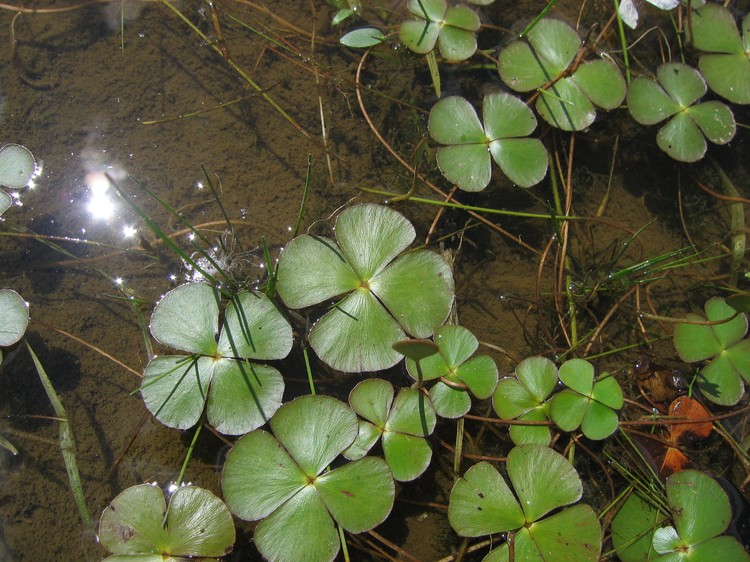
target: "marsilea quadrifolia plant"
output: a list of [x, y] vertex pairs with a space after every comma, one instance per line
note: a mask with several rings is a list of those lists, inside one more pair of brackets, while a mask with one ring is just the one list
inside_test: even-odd
[[415, 238], [414, 228], [404, 216], [389, 207], [363, 203], [342, 211], [335, 223], [335, 239], [307, 234], [297, 237], [286, 245], [278, 262], [277, 292], [288, 308], [298, 309], [329, 302], [336, 303], [313, 325], [308, 337], [311, 346], [321, 360], [337, 370], [348, 372], [375, 371], [390, 368], [403, 358], [394, 348], [393, 344], [408, 337], [427, 338], [447, 319], [453, 301], [454, 287], [451, 269], [439, 254], [425, 250], [406, 250]]
[[268, 298], [261, 292], [242, 291], [229, 300], [220, 318], [223, 303], [221, 293], [207, 283], [193, 283], [179, 286], [165, 295], [155, 308], [151, 320], [151, 333], [160, 344], [184, 353], [155, 356], [145, 368], [141, 392], [148, 410], [165, 425], [180, 429], [186, 429], [195, 425], [205, 410], [207, 422], [222, 433], [236, 435], [245, 433], [265, 424], [281, 404], [285, 383], [278, 369], [257, 361], [283, 359], [292, 347], [292, 328]]

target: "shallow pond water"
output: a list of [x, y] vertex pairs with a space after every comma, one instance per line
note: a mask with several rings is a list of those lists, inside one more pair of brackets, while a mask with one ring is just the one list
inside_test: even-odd
[[[159, 297], [192, 274], [109, 184], [110, 179], [188, 253], [192, 252], [189, 229], [150, 194], [156, 195], [204, 235], [243, 279], [263, 279], [262, 239], [275, 257], [291, 236], [310, 169], [304, 227], [329, 218], [352, 201], [383, 201], [359, 188], [405, 194], [415, 179], [374, 136], [373, 127], [407, 162], [426, 133], [426, 115], [435, 100], [425, 62], [393, 43], [369, 55], [361, 73], [367, 120], [356, 97], [355, 76], [363, 54], [337, 45], [341, 30], [330, 28], [331, 8], [318, 0], [258, 3], [226, 0], [218, 3], [225, 48], [234, 68], [214, 48], [216, 38], [208, 3], [188, 1], [173, 4], [188, 21], [162, 3], [124, 0], [54, 11], [72, 3], [39, 3], [39, 13], [0, 9], [0, 43], [0, 141], [25, 144], [40, 161], [41, 173], [0, 222], [0, 286], [16, 289], [30, 304], [32, 321], [26, 338], [37, 353], [65, 407], [74, 433], [86, 502], [95, 521], [111, 499], [128, 486], [149, 481], [164, 486], [176, 479], [194, 432], [167, 429], [148, 414], [136, 389], [149, 358], [142, 329]], [[638, 324], [638, 309], [674, 315], [697, 309], [726, 275], [727, 209], [693, 185], [711, 175], [710, 164], [679, 167], [655, 149], [652, 130], [642, 131], [615, 114], [575, 138], [575, 214], [591, 219], [570, 224], [570, 283], [592, 288], [616, 268], [694, 244], [713, 260], [685, 268], [625, 299], [622, 287], [581, 303], [580, 331], [588, 337], [603, 317], [609, 321], [586, 354], [640, 343], [602, 364], [626, 374], [636, 356], [645, 351], [668, 362], [676, 358], [658, 323]], [[485, 215], [510, 235], [489, 228], [460, 210], [443, 213], [430, 236], [434, 247], [454, 251], [458, 317], [487, 347], [502, 373], [512, 373], [516, 360], [538, 352], [557, 359], [568, 347], [557, 314], [564, 316], [559, 291], [552, 221]], [[82, 526], [70, 491], [59, 446], [58, 425], [24, 346], [8, 352], [0, 374], [0, 433], [17, 447], [18, 456], [0, 449], [0, 560], [100, 560], [106, 553], [95, 541], [95, 528]], [[454, 423], [439, 427], [432, 470], [414, 484], [404, 486], [393, 517], [378, 532], [417, 560], [449, 557], [462, 543], [448, 525], [444, 509], [452, 480], [451, 456], [446, 444], [456, 438]], [[544, 213], [552, 198], [549, 180], [527, 192], [498, 177], [485, 193], [457, 196], [465, 204]], [[184, 478], [219, 493], [219, 478], [227, 443], [204, 431]], [[447, 66], [443, 78], [445, 91], [473, 97], [500, 84], [495, 73], [482, 67], [466, 74]], [[711, 152], [746, 196], [749, 134], [741, 128], [731, 146]], [[498, 2], [486, 11], [487, 22], [513, 30], [541, 10], [546, 2]], [[299, 345], [280, 368], [288, 377], [285, 401], [307, 392]], [[415, 223], [419, 240], [426, 239], [438, 207], [406, 201], [397, 208]], [[359, 376], [343, 376], [314, 364], [320, 390], [344, 398]], [[405, 14], [403, 2], [373, 2], [368, 19], [392, 30]], [[260, 559], [251, 544], [251, 526], [240, 522], [233, 560]], [[572, 137], [545, 130], [545, 141], [565, 163]], [[503, 454], [508, 448], [500, 435], [475, 442], [476, 454]], [[587, 3], [579, 16], [589, 24], [612, 12], [606, 3]], [[559, 2], [556, 15], [575, 22], [581, 2]], [[379, 558], [370, 542], [355, 542], [353, 559]], [[649, 225], [615, 263], [608, 258], [643, 225]], [[434, 182], [449, 190], [430, 160], [419, 168]], [[402, 367], [387, 374], [399, 385], [409, 384]], [[488, 37], [485, 30], [479, 39], [487, 49], [508, 40]], [[679, 200], [688, 225], [689, 241], [681, 225]], [[648, 12], [643, 16], [664, 25], [663, 15]], [[420, 184], [419, 197], [440, 198]]]

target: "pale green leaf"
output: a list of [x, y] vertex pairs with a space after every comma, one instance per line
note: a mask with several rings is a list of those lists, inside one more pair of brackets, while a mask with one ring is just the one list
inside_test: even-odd
[[297, 398], [281, 407], [272, 418], [270, 424], [275, 436], [305, 473], [311, 478], [318, 475], [345, 449], [355, 440], [358, 430], [358, 424], [355, 412], [342, 402], [331, 397], [322, 395], [306, 395]]
[[529, 42], [541, 59], [549, 64], [550, 68], [554, 73], [553, 78], [564, 71], [571, 64], [581, 45], [581, 41], [574, 29], [564, 22], [560, 20], [549, 18], [543, 18], [529, 32], [527, 36]]
[[147, 409], [165, 425], [178, 429], [188, 429], [197, 423], [204, 409], [212, 376], [213, 358], [205, 357], [168, 356], [157, 356], [149, 362], [144, 371], [144, 378], [140, 390]]
[[582, 495], [582, 484], [577, 472], [567, 459], [548, 447], [537, 445], [523, 445], [512, 448], [508, 456], [506, 465], [509, 478], [512, 483], [522, 509], [528, 522], [536, 521], [551, 511], [578, 501]]
[[664, 90], [659, 84], [650, 79], [641, 77], [632, 81], [627, 91], [627, 103], [629, 111], [634, 119], [639, 123], [646, 125], [656, 124], [673, 115], [680, 110], [679, 106]]
[[393, 386], [388, 382], [382, 379], [367, 379], [357, 384], [349, 395], [349, 402], [352, 408], [357, 414], [381, 428], [385, 427], [388, 416], [394, 395]]
[[509, 138], [492, 141], [489, 146], [490, 151], [494, 160], [500, 167], [503, 173], [515, 184], [521, 187], [530, 187], [540, 182], [546, 176], [548, 165], [548, 154], [542, 142], [538, 139]]
[[333, 521], [315, 487], [310, 484], [303, 489], [268, 517], [259, 523], [255, 530], [253, 540], [263, 557], [270, 562], [298, 562], [302, 561], [319, 562], [333, 562], [340, 548], [339, 537]]
[[705, 138], [691, 117], [684, 111], [677, 114], [665, 125], [659, 131], [657, 135], [657, 145], [671, 157], [677, 160], [690, 163], [700, 160], [705, 154], [707, 148]]
[[333, 518], [348, 532], [357, 533], [368, 531], [383, 522], [391, 512], [395, 495], [395, 486], [389, 467], [381, 458], [369, 457], [348, 464], [321, 475], [316, 479], [315, 486]]
[[412, 225], [402, 214], [388, 207], [371, 204], [363, 204], [347, 208], [338, 216], [335, 228], [337, 241], [347, 261], [363, 282], [368, 281], [384, 268], [414, 240], [416, 234]]
[[661, 65], [657, 70], [657, 79], [667, 93], [679, 106], [682, 109], [689, 107], [705, 95], [707, 89], [706, 84], [699, 72], [694, 68], [682, 63], [667, 63]]
[[428, 121], [428, 129], [431, 136], [436, 142], [447, 145], [474, 143], [483, 143], [485, 139], [484, 129], [474, 108], [466, 99], [460, 96], [449, 96], [439, 100], [431, 109]]
[[454, 296], [454, 283], [451, 269], [442, 257], [433, 251], [417, 250], [400, 256], [378, 275], [371, 280], [370, 288], [407, 334], [419, 338], [430, 337], [436, 329], [444, 323], [450, 311]]
[[502, 49], [498, 58], [498, 71], [502, 81], [515, 91], [520, 92], [526, 92], [534, 90], [555, 78], [556, 74], [554, 70], [547, 67], [532, 50], [526, 42], [517, 41]]
[[213, 356], [217, 349], [216, 337], [218, 333], [218, 322], [220, 295], [218, 291], [206, 283], [192, 283], [180, 285], [168, 292], [157, 304], [152, 314], [150, 327], [153, 337], [162, 344], [177, 350]]
[[441, 30], [437, 42], [440, 53], [448, 62], [457, 62], [465, 60], [469, 58], [476, 52], [477, 44], [476, 33], [448, 25], [444, 25]]
[[449, 522], [458, 535], [468, 537], [477, 537], [520, 528], [525, 522], [523, 513], [515, 497], [499, 472], [487, 462], [481, 461], [467, 470], [463, 477], [456, 482], [451, 492], [448, 513]]
[[576, 85], [589, 99], [595, 105], [604, 109], [613, 110], [620, 106], [626, 95], [626, 83], [618, 67], [608, 60], [601, 59], [592, 61], [585, 61], [579, 65], [571, 79]]
[[430, 464], [432, 453], [430, 446], [424, 438], [395, 432], [385, 432], [383, 436], [382, 444], [386, 462], [391, 470], [395, 480], [404, 482], [413, 480], [423, 474]]
[[596, 115], [595, 109], [591, 102], [570, 78], [562, 78], [542, 91], [536, 103], [536, 108], [540, 116], [551, 125], [566, 131], [579, 131], [585, 129], [593, 123]]
[[242, 291], [231, 300], [227, 308], [218, 344], [218, 352], [221, 356], [266, 360], [281, 359], [287, 356], [291, 349], [293, 340], [292, 328], [268, 297], [264, 293]]
[[240, 435], [253, 430], [265, 424], [281, 405], [285, 385], [281, 373], [273, 367], [230, 359], [222, 359], [214, 363], [214, 370], [207, 405], [207, 420], [216, 430], [226, 435]]
[[598, 562], [602, 547], [601, 536], [601, 528], [596, 514], [589, 505], [576, 505], [532, 524], [528, 529], [529, 535], [524, 535], [524, 539], [518, 538], [518, 542], [529, 537], [533, 547], [538, 550], [541, 560], [552, 562]]
[[25, 333], [29, 322], [29, 309], [28, 305], [20, 295], [11, 289], [0, 289], [0, 319], [2, 319], [0, 326], [0, 346], [9, 346], [19, 341]]
[[253, 521], [265, 518], [290, 498], [301, 491], [308, 482], [308, 478], [274, 436], [262, 430], [256, 430], [240, 438], [227, 455], [222, 474], [222, 489], [225, 500], [230, 510], [238, 517], [245, 520]]
[[442, 382], [440, 380], [430, 388], [430, 398], [437, 415], [444, 418], [453, 419], [459, 418], [467, 413], [471, 407], [471, 399], [466, 391], [453, 388]]
[[346, 261], [337, 245], [328, 238], [302, 235], [289, 242], [285, 247], [279, 258], [276, 287], [280, 297], [288, 307], [296, 309], [310, 306], [355, 289], [360, 283], [355, 273]]
[[22, 145], [10, 143], [0, 147], [0, 184], [7, 187], [19, 189], [25, 187], [30, 181], [36, 170], [36, 163], [32, 153]]
[[438, 147], [436, 158], [438, 166], [442, 174], [452, 183], [456, 185], [461, 189], [468, 192], [479, 192], [486, 188], [490, 181], [492, 172], [490, 155], [488, 146], [484, 142], [476, 144], [470, 144]]
[[428, 396], [419, 390], [412, 388], [403, 388], [396, 396], [385, 427], [386, 431], [402, 433], [424, 437], [431, 435], [436, 425], [436, 415]]
[[399, 32], [399, 36], [402, 42], [412, 51], [419, 54], [427, 54], [433, 50], [438, 39], [440, 28], [437, 24], [421, 20], [410, 20], [402, 23]]
[[382, 370], [391, 367], [400, 361], [403, 356], [393, 349], [393, 344], [405, 338], [405, 333], [369, 290], [359, 289], [340, 302], [314, 325], [309, 336], [309, 343], [320, 359], [335, 369], [346, 372], [357, 372]]

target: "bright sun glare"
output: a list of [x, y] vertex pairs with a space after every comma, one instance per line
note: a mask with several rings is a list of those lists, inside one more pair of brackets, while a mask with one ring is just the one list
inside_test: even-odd
[[99, 171], [97, 172], [90, 172], [86, 174], [85, 181], [90, 191], [87, 209], [94, 220], [106, 220], [112, 217], [115, 209], [114, 203], [110, 197], [109, 192], [110, 187], [109, 180], [104, 172]]

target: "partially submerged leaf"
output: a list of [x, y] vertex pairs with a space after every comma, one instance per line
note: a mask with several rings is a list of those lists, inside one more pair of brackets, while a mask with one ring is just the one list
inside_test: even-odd
[[26, 331], [29, 321], [29, 316], [28, 305], [19, 294], [10, 289], [0, 289], [0, 319], [2, 319], [0, 326], [0, 347], [10, 346], [19, 341], [23, 336]]
[[29, 182], [33, 176], [36, 170], [36, 162], [31, 152], [25, 146], [10, 143], [0, 147], [0, 185], [12, 188], [19, 189], [25, 187]]
[[163, 555], [182, 558], [203, 557], [220, 557], [229, 553], [235, 540], [235, 531], [231, 515], [225, 504], [210, 491], [191, 485], [180, 487], [171, 495], [168, 508], [162, 490], [154, 485], [144, 484], [128, 488], [117, 496], [103, 512], [99, 525], [98, 537], [103, 546], [114, 554], [136, 559], [141, 555], [158, 554], [160, 560]]

